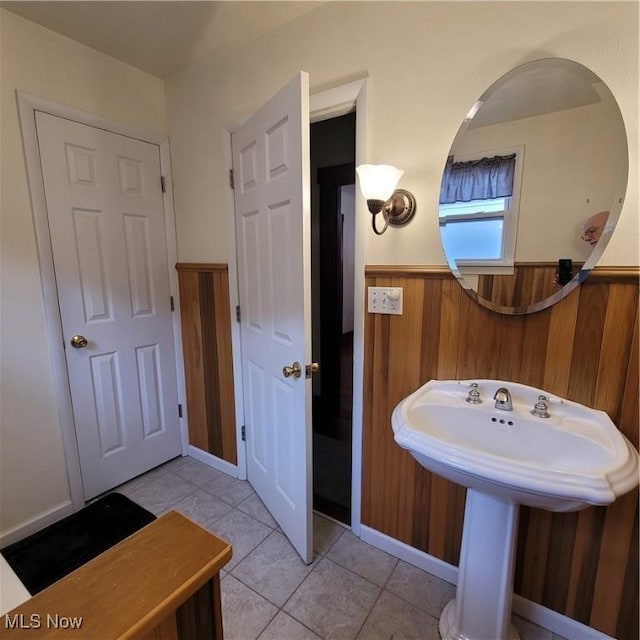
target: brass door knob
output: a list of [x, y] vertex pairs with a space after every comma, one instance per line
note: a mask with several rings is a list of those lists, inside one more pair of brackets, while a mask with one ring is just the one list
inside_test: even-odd
[[291, 366], [283, 366], [283, 374], [285, 378], [293, 377], [298, 379], [301, 375], [302, 368], [299, 362], [295, 361]]
[[72, 347], [78, 349], [85, 348], [88, 344], [88, 340], [84, 336], [80, 335], [75, 335], [70, 339], [70, 343]]

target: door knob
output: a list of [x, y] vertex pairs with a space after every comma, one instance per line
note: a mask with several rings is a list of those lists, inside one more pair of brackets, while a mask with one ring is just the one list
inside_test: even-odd
[[285, 378], [293, 377], [296, 378], [300, 378], [302, 369], [300, 363], [296, 361], [290, 366], [283, 366], [283, 374]]
[[88, 344], [88, 340], [84, 336], [80, 335], [74, 335], [70, 340], [71, 346], [77, 349], [85, 348]]

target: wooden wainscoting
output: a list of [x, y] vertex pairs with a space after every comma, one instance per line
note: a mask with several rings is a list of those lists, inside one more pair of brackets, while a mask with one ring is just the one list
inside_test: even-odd
[[[393, 441], [389, 418], [397, 402], [430, 379], [496, 378], [527, 384], [607, 412], [625, 435], [638, 447], [638, 352], [638, 268], [595, 270], [584, 284], [552, 308], [525, 316], [501, 316], [474, 303], [450, 274], [440, 268], [398, 267], [367, 267], [366, 286], [403, 286], [404, 315], [398, 316], [366, 314], [365, 327], [362, 523], [448, 562], [458, 565], [466, 490], [424, 470]], [[576, 513], [561, 514], [521, 507], [514, 590], [518, 594], [620, 639], [638, 640], [638, 491], [632, 491], [608, 508], [592, 507]]]
[[227, 264], [195, 264], [177, 263], [180, 294], [180, 307], [186, 384], [189, 439], [190, 444], [233, 464], [237, 464], [236, 434], [231, 333], [230, 305]]
[[[549, 297], [557, 291], [554, 281], [557, 271], [557, 263], [516, 263], [513, 275], [479, 275], [478, 280], [478, 295], [495, 305], [508, 307], [525, 308]], [[573, 263], [573, 273], [576, 274], [581, 268], [583, 263]]]

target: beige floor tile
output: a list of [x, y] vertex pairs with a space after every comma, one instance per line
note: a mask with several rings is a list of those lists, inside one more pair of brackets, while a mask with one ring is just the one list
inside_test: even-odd
[[350, 571], [323, 557], [301, 585], [294, 593], [284, 607], [284, 611], [327, 640], [352, 640], [358, 632], [380, 592], [379, 588]]
[[439, 617], [446, 604], [455, 597], [455, 586], [445, 581], [400, 560], [384, 588], [409, 602], [432, 616]]
[[202, 487], [216, 480], [222, 476], [232, 480], [236, 480], [226, 474], [188, 456], [168, 464], [175, 465], [170, 470], [180, 476], [197, 486]]
[[278, 528], [278, 524], [264, 505], [258, 496], [254, 493], [237, 505], [237, 508], [270, 527], [274, 529]]
[[372, 610], [358, 636], [358, 640], [387, 640], [391, 638], [406, 640], [440, 640], [437, 619], [398, 597], [386, 591], [383, 591]]
[[229, 504], [201, 489], [196, 489], [192, 494], [188, 495], [171, 507], [172, 510], [176, 510], [182, 513], [204, 527], [206, 527], [213, 522], [228, 513], [233, 507]]
[[[437, 621], [443, 607], [456, 595], [453, 585], [362, 542], [346, 528], [314, 512], [314, 550], [318, 555], [311, 566], [304, 565], [268, 511], [248, 483], [231, 477], [189, 457], [179, 457], [115, 489], [157, 515], [175, 508], [233, 544], [233, 559], [221, 570], [224, 629], [226, 640], [336, 640], [422, 640], [438, 640]], [[514, 620], [523, 640], [567, 640], [516, 616]]]
[[168, 472], [170, 470], [166, 467], [172, 462], [162, 465], [123, 484], [115, 488], [114, 491], [130, 497], [135, 491], [157, 479]]
[[188, 456], [179, 456], [163, 464], [160, 468], [161, 468], [167, 471], [171, 471], [175, 473], [181, 468], [186, 465], [189, 465], [194, 459]]
[[230, 542], [233, 548], [233, 556], [225, 568], [230, 571], [244, 558], [260, 544], [274, 530], [236, 509], [232, 510], [211, 524], [207, 528], [221, 538]]
[[314, 534], [313, 539], [314, 552], [323, 555], [328, 551], [338, 539], [348, 529], [314, 512], [313, 517]]
[[259, 636], [259, 640], [321, 640], [319, 636], [281, 610], [269, 624], [263, 633]]
[[197, 490], [195, 486], [172, 472], [167, 471], [158, 475], [150, 482], [144, 484], [132, 492], [129, 496], [133, 501], [156, 515], [160, 515], [168, 510], [183, 498]]
[[255, 640], [266, 627], [279, 610], [275, 606], [234, 578], [230, 573], [221, 580], [223, 628], [225, 640]]
[[274, 532], [232, 570], [232, 574], [246, 584], [273, 603], [279, 606], [283, 605], [312, 569], [314, 565], [305, 565], [286, 537], [279, 533]]
[[327, 553], [326, 557], [378, 585], [383, 586], [391, 574], [398, 561], [395, 557], [362, 541], [350, 531], [345, 531]]
[[250, 484], [246, 481], [238, 480], [221, 472], [217, 472], [213, 479], [203, 485], [202, 488], [217, 497], [235, 506], [254, 493]]

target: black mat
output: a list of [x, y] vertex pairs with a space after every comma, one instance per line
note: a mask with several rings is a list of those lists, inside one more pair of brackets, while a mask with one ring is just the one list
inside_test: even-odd
[[3, 556], [31, 595], [36, 594], [154, 520], [155, 516], [126, 497], [117, 493], [112, 493], [98, 500], [79, 511], [28, 537], [1, 550]]

